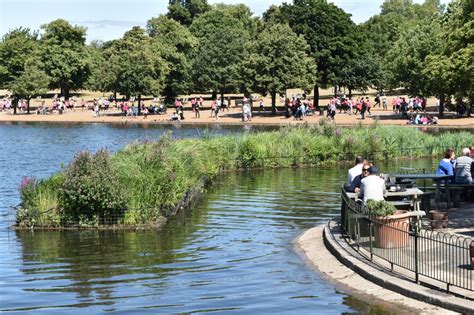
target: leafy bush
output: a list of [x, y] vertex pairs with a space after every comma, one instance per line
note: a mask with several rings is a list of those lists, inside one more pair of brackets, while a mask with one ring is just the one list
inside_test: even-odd
[[374, 201], [376, 200], [370, 199], [366, 202], [365, 206], [368, 210], [369, 209], [371, 214], [376, 217], [383, 217], [387, 216], [392, 215], [396, 212], [396, 209], [394, 205], [384, 200]]
[[69, 221], [78, 222], [86, 224], [94, 224], [101, 220], [112, 222], [121, 217], [126, 204], [122, 188], [117, 179], [115, 170], [112, 168], [110, 156], [106, 150], [100, 150], [95, 154], [88, 152], [79, 152], [69, 166], [64, 172], [64, 181], [60, 190], [60, 200], [64, 213], [64, 218]]
[[240, 147], [238, 159], [240, 163], [240, 167], [245, 168], [253, 168], [263, 164], [262, 157], [263, 157], [261, 147], [258, 141], [255, 137], [247, 137], [242, 143]]

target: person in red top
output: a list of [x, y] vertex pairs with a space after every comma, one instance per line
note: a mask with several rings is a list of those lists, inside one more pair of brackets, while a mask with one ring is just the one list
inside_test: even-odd
[[367, 111], [370, 116], [371, 114], [371, 110], [370, 112], [371, 107], [371, 103], [369, 97], [366, 97], [366, 101]]

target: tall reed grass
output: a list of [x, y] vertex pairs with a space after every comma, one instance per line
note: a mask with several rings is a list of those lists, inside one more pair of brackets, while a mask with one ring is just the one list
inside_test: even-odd
[[[378, 161], [387, 159], [441, 156], [448, 147], [459, 149], [473, 144], [472, 134], [465, 132], [448, 132], [438, 135], [425, 134], [415, 129], [390, 126], [360, 126], [356, 128], [339, 128], [323, 120], [319, 125], [311, 126], [286, 127], [278, 131], [237, 134], [222, 136], [207, 136], [197, 139], [174, 140], [169, 133], [155, 142], [132, 143], [109, 158], [103, 157], [103, 163], [107, 163], [107, 181], [117, 182], [120, 188], [109, 192], [108, 201], [125, 200], [125, 209], [118, 211], [118, 217], [108, 222], [130, 225], [153, 223], [171, 214], [192, 189], [205, 190], [205, 183], [211, 182], [224, 171], [254, 168], [271, 168], [318, 165], [322, 163], [326, 165], [352, 161], [356, 155], [363, 155], [372, 160]], [[63, 173], [39, 182], [35, 182], [27, 197], [22, 195], [22, 203], [17, 213], [17, 225], [22, 226], [60, 226], [67, 222], [81, 221], [80, 211], [68, 209], [70, 198], [60, 194], [65, 192], [64, 185], [71, 182], [67, 177], [74, 162]], [[88, 177], [88, 185], [94, 185], [94, 180], [103, 183], [105, 179], [92, 175]], [[90, 213], [91, 208], [100, 213], [96, 203], [88, 209], [81, 209], [85, 213]], [[78, 214], [71, 218], [71, 213]], [[80, 181], [80, 176], [74, 182]], [[87, 207], [87, 203], [81, 206]]]

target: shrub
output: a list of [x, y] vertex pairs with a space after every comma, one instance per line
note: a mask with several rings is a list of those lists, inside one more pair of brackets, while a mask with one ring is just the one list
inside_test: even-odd
[[239, 150], [238, 157], [240, 167], [245, 168], [251, 168], [256, 167], [260, 164], [262, 164], [262, 159], [261, 148], [256, 137], [249, 136], [242, 143]]
[[391, 215], [393, 215], [396, 211], [396, 209], [394, 205], [384, 200], [374, 201], [376, 200], [370, 199], [366, 202], [365, 206], [368, 210], [369, 209], [371, 214], [376, 217], [385, 217]]
[[113, 222], [121, 216], [125, 208], [125, 200], [123, 192], [112, 167], [108, 152], [104, 150], [100, 150], [95, 155], [88, 152], [79, 152], [69, 166], [64, 172], [64, 181], [60, 190], [60, 201], [63, 208], [65, 219], [75, 222], [87, 224], [97, 223], [101, 220]]

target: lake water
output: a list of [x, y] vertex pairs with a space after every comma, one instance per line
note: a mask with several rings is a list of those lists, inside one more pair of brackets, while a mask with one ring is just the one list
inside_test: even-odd
[[[19, 203], [18, 186], [23, 176], [46, 177], [60, 170], [61, 164], [67, 164], [78, 150], [95, 150], [105, 147], [113, 151], [134, 140], [153, 140], [172, 129], [174, 137], [199, 137], [205, 132], [217, 135], [232, 132], [247, 132], [240, 128], [222, 128], [205, 131], [193, 128], [118, 126], [98, 124], [0, 124], [0, 162], [1, 172], [0, 195], [0, 311], [9, 312], [58, 314], [103, 313], [220, 313], [224, 312], [244, 314], [334, 314], [360, 312], [388, 312], [382, 307], [370, 305], [340, 291], [309, 268], [293, 248], [292, 240], [306, 229], [325, 222], [339, 212], [339, 184], [346, 179], [345, 167], [276, 170], [224, 174], [215, 189], [204, 195], [194, 208], [169, 222], [162, 231], [13, 231], [9, 227], [14, 221], [14, 206]], [[399, 165], [408, 166], [432, 165], [432, 161], [405, 162], [401, 165], [391, 161], [384, 169], [396, 169]]]

